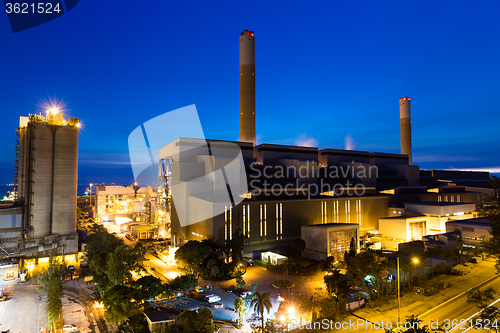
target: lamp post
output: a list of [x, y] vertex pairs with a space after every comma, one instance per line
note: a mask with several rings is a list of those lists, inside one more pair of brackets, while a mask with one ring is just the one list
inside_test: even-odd
[[92, 190], [93, 184], [91, 183], [89, 184], [90, 190], [90, 206], [92, 206]]
[[[399, 274], [400, 269], [399, 260], [400, 262], [400, 258], [398, 255], [397, 260], [397, 271], [398, 289], [398, 324], [400, 321], [400, 272]], [[419, 259], [417, 258], [412, 259], [412, 261], [414, 264], [418, 264], [419, 263]], [[410, 278], [411, 280], [411, 275]]]
[[400, 276], [399, 269], [400, 271], [399, 264], [399, 255], [397, 258], [397, 271], [398, 289], [398, 324], [400, 321]]

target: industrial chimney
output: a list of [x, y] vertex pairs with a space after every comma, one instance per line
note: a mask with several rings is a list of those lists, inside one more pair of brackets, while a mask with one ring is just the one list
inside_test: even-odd
[[401, 154], [408, 155], [409, 163], [412, 166], [412, 151], [411, 128], [411, 122], [410, 101], [410, 97], [403, 97], [399, 99], [400, 111], [400, 119], [401, 141]]
[[252, 31], [244, 30], [240, 35], [240, 119], [240, 126], [239, 141], [246, 142], [251, 142], [256, 145], [255, 112], [255, 45], [254, 32]]

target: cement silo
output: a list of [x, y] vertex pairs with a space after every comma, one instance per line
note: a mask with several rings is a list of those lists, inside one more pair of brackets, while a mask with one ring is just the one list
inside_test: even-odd
[[255, 40], [253, 31], [244, 30], [240, 35], [240, 71], [240, 130], [239, 141], [246, 142], [251, 142], [256, 145], [255, 111]]
[[76, 232], [76, 215], [77, 193], [78, 155], [78, 139], [79, 131], [77, 126], [78, 120], [69, 118], [69, 126], [62, 126], [55, 129], [54, 138], [55, 136], [54, 147], [54, 166], [52, 216], [52, 234], [65, 235]]
[[411, 124], [410, 101], [410, 97], [403, 97], [399, 99], [400, 109], [400, 119], [401, 141], [401, 154], [408, 155], [409, 163], [412, 166], [412, 151], [411, 128]]
[[[78, 119], [65, 120], [63, 114], [55, 110], [47, 111], [47, 116], [35, 115], [20, 118], [18, 162], [18, 200], [23, 208], [23, 242], [32, 242], [37, 238], [55, 235], [68, 235], [76, 233], [76, 207], [77, 185], [78, 155], [78, 133], [80, 124]], [[39, 240], [45, 244], [48, 240]]]

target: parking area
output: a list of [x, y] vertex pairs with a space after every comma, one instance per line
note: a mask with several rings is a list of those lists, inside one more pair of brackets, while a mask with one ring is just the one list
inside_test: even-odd
[[[219, 324], [226, 323], [230, 323], [238, 319], [238, 315], [234, 310], [234, 302], [238, 295], [233, 293], [228, 293], [226, 289], [214, 288], [213, 289], [205, 290], [201, 293], [195, 293], [190, 297], [183, 297], [165, 301], [157, 305], [158, 308], [167, 310], [172, 313], [179, 313], [186, 310], [192, 310], [201, 309], [205, 307], [209, 309], [213, 313], [215, 322]], [[244, 316], [247, 322], [257, 322], [257, 316], [250, 307], [251, 301], [250, 299], [245, 299], [247, 311]], [[217, 308], [205, 301], [205, 295], [216, 295], [220, 297], [220, 301], [218, 301], [214, 304], [222, 304], [222, 308]], [[270, 314], [267, 314], [266, 317], [274, 316], [279, 307], [279, 303], [276, 298], [272, 298], [271, 301], [273, 306]]]
[[42, 294], [36, 290], [35, 278], [19, 284], [18, 281], [2, 282], [0, 286], [4, 288], [4, 292], [8, 299], [0, 302], [0, 331], [23, 332], [39, 332], [40, 327], [47, 326], [47, 318], [45, 314], [45, 302], [42, 298]]

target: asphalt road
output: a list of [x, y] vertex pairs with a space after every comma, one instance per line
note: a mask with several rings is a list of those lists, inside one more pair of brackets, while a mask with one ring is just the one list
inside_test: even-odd
[[[448, 331], [461, 332], [469, 327], [468, 323], [463, 323], [463, 321], [468, 319], [479, 311], [475, 305], [467, 304], [467, 293], [464, 293], [450, 300], [437, 307], [434, 308], [419, 316], [424, 325], [428, 325], [431, 327], [435, 327], [436, 323], [441, 327], [445, 328]], [[500, 278], [497, 277], [479, 287], [482, 289], [489, 287], [493, 287], [500, 292]], [[463, 325], [459, 325], [455, 329], [449, 330], [456, 326], [456, 324], [461, 322], [462, 321]], [[450, 325], [453, 321], [454, 325]], [[430, 326], [431, 324], [435, 326]]]

